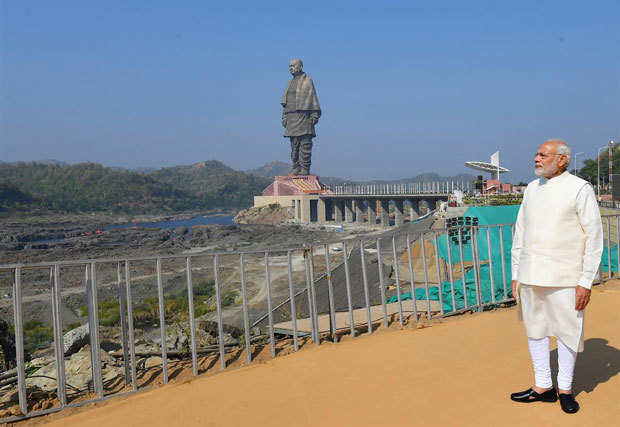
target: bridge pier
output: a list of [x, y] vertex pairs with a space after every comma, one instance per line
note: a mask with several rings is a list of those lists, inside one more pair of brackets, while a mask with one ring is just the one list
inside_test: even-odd
[[417, 199], [409, 199], [410, 204], [409, 213], [409, 221], [413, 221], [419, 217], [419, 200]]
[[372, 226], [376, 225], [377, 215], [377, 200], [375, 199], [368, 199], [368, 209], [367, 213], [368, 217], [368, 221]]
[[364, 200], [362, 199], [356, 199], [354, 200], [355, 210], [355, 222], [358, 223], [363, 223], [364, 221], [363, 210], [363, 206]]
[[419, 215], [424, 215], [428, 213], [429, 211], [429, 204], [428, 200], [422, 199], [419, 202], [419, 211], [418, 209]]
[[350, 199], [346, 199], [345, 202], [345, 222], [349, 223], [353, 222], [353, 201]]
[[317, 202], [317, 222], [320, 223], [326, 223], [328, 218], [326, 206], [327, 206], [327, 201], [323, 199], [319, 198]]
[[335, 199], [333, 205], [334, 203], [335, 215], [335, 221], [338, 222], [343, 222], [344, 211], [343, 208], [344, 201], [340, 199]]
[[389, 226], [389, 200], [387, 199], [382, 199], [380, 200], [381, 204], [381, 224], [384, 228]]
[[398, 199], [394, 200], [394, 204], [395, 208], [394, 210], [395, 216], [395, 226], [398, 227], [403, 225], [404, 223], [403, 208], [403, 199]]

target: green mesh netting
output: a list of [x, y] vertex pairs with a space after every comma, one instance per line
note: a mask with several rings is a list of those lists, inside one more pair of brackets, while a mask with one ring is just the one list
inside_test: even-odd
[[[611, 251], [611, 264], [612, 272], [618, 272], [618, 246], [613, 244]], [[608, 247], [604, 246], [602, 257], [601, 266], [603, 272], [609, 272], [608, 251]]]
[[[504, 283], [502, 269], [504, 263], [506, 284], [506, 296], [512, 297], [510, 286], [511, 280], [511, 270], [510, 253], [512, 245], [512, 229], [508, 227], [502, 227], [503, 243], [503, 263], [502, 256], [499, 227], [490, 228], [489, 234], [491, 245], [491, 256], [493, 268], [493, 292], [491, 288], [491, 268], [488, 262], [488, 242], [486, 229], [479, 230], [477, 238], [480, 266], [481, 299], [483, 303], [492, 302], [491, 292], [495, 293], [495, 300], [504, 299]], [[448, 280], [441, 283], [444, 312], [465, 308], [463, 296], [466, 292], [468, 306], [478, 305], [478, 297], [476, 293], [474, 270], [470, 268], [465, 273], [465, 292], [461, 279], [454, 280], [454, 296], [456, 304], [454, 309], [452, 298], [452, 287]], [[467, 209], [464, 216], [472, 218], [477, 216], [479, 225], [510, 224], [515, 223], [520, 205], [511, 205], [507, 206], [473, 207]], [[459, 263], [461, 258], [461, 253], [458, 243], [458, 238], [453, 239], [449, 235], [447, 243], [446, 235], [442, 233], [438, 238], [438, 252], [441, 259], [448, 263], [450, 254], [452, 265]], [[467, 240], [462, 245], [463, 261], [468, 262], [473, 262], [471, 238], [467, 238], [470, 232], [470, 228], [464, 228], [461, 240]], [[613, 245], [611, 249], [611, 265], [612, 271], [619, 272], [618, 263], [618, 245]], [[609, 272], [608, 247], [605, 246], [602, 254], [601, 267], [603, 272]], [[429, 300], [440, 301], [438, 286], [429, 286]], [[415, 300], [426, 300], [426, 290], [419, 288], [415, 290]], [[402, 299], [411, 299], [411, 292], [402, 295]], [[388, 299], [389, 303], [397, 301], [397, 296], [393, 296]]]
[[[512, 231], [510, 226], [502, 227], [503, 251], [501, 250], [500, 231], [499, 227], [494, 227], [489, 230], [489, 235], [491, 243], [491, 250], [493, 290], [491, 284], [491, 267], [489, 263], [489, 248], [486, 229], [479, 230], [477, 235], [478, 257], [481, 263], [480, 269], [481, 298], [483, 303], [492, 302], [492, 292], [495, 296], [495, 300], [504, 300], [504, 275], [505, 273], [506, 295], [512, 297], [510, 288], [511, 276], [510, 252], [512, 245]], [[462, 279], [454, 280], [454, 298], [457, 306], [453, 308], [452, 287], [449, 281], [444, 281], [441, 285], [444, 312], [465, 308], [463, 295], [466, 294], [468, 306], [478, 305], [478, 296], [476, 291], [474, 271], [469, 265], [465, 274], [465, 290]], [[468, 208], [464, 215], [466, 217], [478, 217], [478, 225], [511, 224], [515, 222], [520, 205], [475, 207]], [[438, 251], [440, 259], [453, 265], [461, 262], [461, 249], [458, 243], [458, 236], [448, 236], [444, 233], [438, 236]], [[463, 228], [461, 235], [463, 260], [468, 263], [473, 261], [471, 228]], [[429, 299], [439, 301], [439, 291], [438, 286], [429, 286]], [[415, 289], [415, 299], [420, 300], [426, 300], [426, 289]], [[401, 295], [402, 299], [412, 299], [411, 292]], [[388, 299], [389, 303], [397, 301], [397, 296], [393, 296]], [[504, 273], [501, 266], [504, 265]]]

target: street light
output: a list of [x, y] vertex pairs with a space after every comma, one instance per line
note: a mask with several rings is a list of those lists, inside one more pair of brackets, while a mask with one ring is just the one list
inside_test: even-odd
[[574, 155], [574, 175], [577, 176], [577, 157], [579, 154], [583, 154], [583, 152], [579, 152]]
[[601, 150], [604, 150], [608, 148], [607, 146], [602, 146], [604, 147], [598, 148], [597, 155], [597, 200], [600, 201], [600, 154]]

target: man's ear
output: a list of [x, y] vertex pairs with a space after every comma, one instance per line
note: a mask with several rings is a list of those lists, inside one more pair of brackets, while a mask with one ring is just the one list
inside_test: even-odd
[[561, 156], [560, 154], [560, 158], [558, 161], [559, 166], [564, 168], [565, 170], [567, 167], [567, 162], [568, 158], [566, 155], [562, 154]]

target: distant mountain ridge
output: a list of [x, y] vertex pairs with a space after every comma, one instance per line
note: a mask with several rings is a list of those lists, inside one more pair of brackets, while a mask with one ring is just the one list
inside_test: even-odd
[[[104, 211], [121, 213], [178, 212], [196, 210], [227, 209], [242, 209], [252, 206], [254, 195], [259, 195], [273, 180], [275, 176], [287, 175], [292, 167], [286, 163], [277, 161], [246, 172], [237, 171], [216, 160], [201, 161], [195, 164], [162, 168], [142, 168], [131, 170], [92, 163], [68, 164], [54, 160], [32, 162], [0, 163], [0, 212], [14, 211], [65, 212], [70, 213]], [[400, 183], [430, 181], [471, 181], [475, 176], [468, 174], [461, 174], [449, 177], [443, 177], [430, 171], [411, 178], [390, 181], [380, 180], [359, 182], [330, 176], [320, 178], [326, 185]]]
[[5, 163], [0, 165], [0, 211], [26, 211], [31, 210], [75, 213], [79, 212], [108, 211], [122, 213], [177, 212], [192, 210], [231, 209], [247, 208], [252, 205], [254, 195], [259, 194], [269, 184], [269, 180], [236, 171], [217, 161], [208, 161], [191, 165], [160, 169], [150, 174], [119, 170], [94, 163], [84, 163], [67, 166], [34, 162]]
[[[346, 184], [372, 184], [395, 183], [404, 183], [438, 181], [442, 182], [449, 181], [470, 181], [476, 178], [475, 176], [467, 173], [458, 174], [454, 176], [447, 176], [445, 177], [433, 172], [426, 172], [410, 178], [391, 180], [377, 180], [363, 181], [349, 180], [344, 178], [332, 176], [319, 176], [320, 181], [325, 184], [330, 186], [334, 186]], [[247, 173], [265, 178], [270, 180], [274, 180], [276, 176], [285, 176], [292, 172], [292, 166], [284, 162], [278, 161], [274, 161], [258, 168], [246, 171]]]
[[274, 180], [276, 176], [285, 176], [292, 172], [292, 166], [284, 162], [278, 161], [274, 161], [258, 168], [246, 171], [248, 173], [253, 175], [262, 177], [270, 180]]

